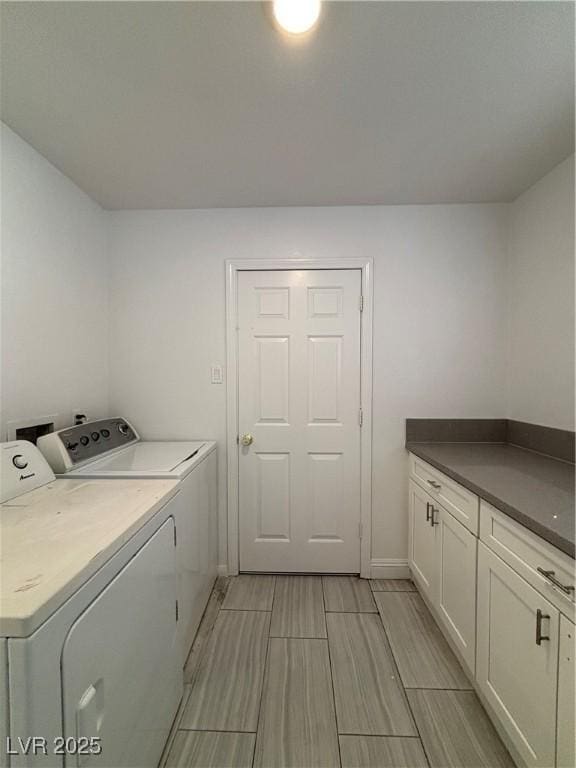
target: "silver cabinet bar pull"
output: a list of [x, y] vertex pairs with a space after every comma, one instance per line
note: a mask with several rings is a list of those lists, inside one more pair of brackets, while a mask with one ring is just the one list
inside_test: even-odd
[[432, 480], [428, 480], [427, 482], [435, 489], [437, 490], [441, 488], [441, 485], [438, 483]]
[[570, 585], [566, 585], [562, 584], [559, 580], [555, 578], [555, 571], [551, 570], [546, 570], [540, 567], [537, 567], [537, 571], [541, 574], [547, 579], [556, 587], [565, 593], [565, 594], [570, 595], [575, 592], [575, 587]]
[[439, 510], [435, 508], [431, 505], [432, 509], [431, 520], [431, 525], [434, 526], [439, 525], [439, 522], [435, 519], [435, 515]]
[[432, 506], [428, 501], [426, 504], [426, 521], [430, 521], [431, 517], [431, 510]]
[[542, 619], [550, 619], [550, 616], [547, 614], [543, 614], [541, 610], [537, 608], [536, 615], [536, 643], [539, 647], [544, 640], [549, 641], [551, 637], [542, 635]]

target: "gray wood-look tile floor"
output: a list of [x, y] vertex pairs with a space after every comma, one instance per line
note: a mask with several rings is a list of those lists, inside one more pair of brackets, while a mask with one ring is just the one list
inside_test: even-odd
[[316, 638], [326, 638], [326, 630], [322, 578], [315, 576], [278, 576], [276, 582], [270, 632], [271, 637]]
[[403, 684], [407, 688], [471, 689], [472, 686], [420, 595], [416, 592], [374, 592], [375, 599], [399, 669]]
[[186, 695], [160, 765], [164, 768], [366, 768], [512, 768], [513, 764], [457, 660], [444, 640], [411, 581], [374, 580], [370, 582], [347, 576], [301, 576], [243, 575], [217, 581], [186, 666]]

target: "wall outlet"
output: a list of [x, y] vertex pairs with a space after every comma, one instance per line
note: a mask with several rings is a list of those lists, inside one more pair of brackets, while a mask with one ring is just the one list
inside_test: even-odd
[[85, 409], [80, 408], [76, 408], [72, 410], [72, 415], [70, 425], [76, 425], [80, 423], [83, 423], [90, 420], [89, 415]]

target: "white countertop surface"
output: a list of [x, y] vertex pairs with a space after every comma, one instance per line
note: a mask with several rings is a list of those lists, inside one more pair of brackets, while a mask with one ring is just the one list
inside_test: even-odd
[[178, 480], [96, 479], [77, 480], [60, 479], [0, 505], [0, 637], [24, 637], [30, 634], [122, 547], [177, 491]]

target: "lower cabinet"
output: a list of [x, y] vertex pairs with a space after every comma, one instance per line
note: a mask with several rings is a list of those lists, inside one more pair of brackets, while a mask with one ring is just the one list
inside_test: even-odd
[[427, 597], [472, 675], [475, 671], [476, 577], [477, 538], [414, 481], [410, 481], [410, 514], [409, 561], [412, 572], [422, 593]]
[[479, 686], [526, 765], [542, 768], [549, 768], [555, 765], [556, 729], [556, 707], [558, 668], [558, 641], [559, 613], [557, 609], [480, 541], [478, 556], [478, 621], [476, 678]]
[[448, 512], [441, 507], [433, 516], [437, 525], [438, 569], [438, 581], [436, 601], [439, 616], [472, 675], [475, 675], [476, 653], [476, 590], [477, 538]]
[[[478, 497], [479, 517], [475, 518], [469, 491], [459, 493], [457, 484], [448, 481], [434, 468], [411, 455], [409, 490], [409, 564], [414, 580], [431, 607], [440, 627], [456, 649], [488, 706], [490, 715], [499, 726], [520, 765], [530, 768], [572, 768], [576, 767], [575, 700], [576, 628], [574, 622], [574, 588], [576, 584], [573, 560]], [[440, 490], [450, 489], [452, 506], [442, 502]], [[474, 535], [478, 526], [480, 538]]]
[[560, 616], [559, 647], [558, 692], [557, 747], [557, 768], [573, 768], [576, 764], [575, 746], [576, 742], [575, 725], [575, 679], [576, 675], [575, 662], [575, 644], [576, 638], [575, 625], [564, 616]]
[[409, 559], [412, 572], [417, 578], [421, 590], [433, 603], [436, 591], [437, 571], [437, 553], [435, 527], [431, 523], [432, 498], [413, 481], [409, 482]]

